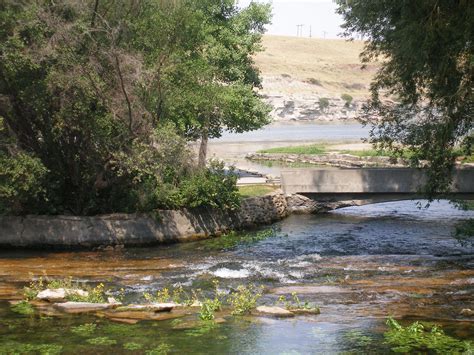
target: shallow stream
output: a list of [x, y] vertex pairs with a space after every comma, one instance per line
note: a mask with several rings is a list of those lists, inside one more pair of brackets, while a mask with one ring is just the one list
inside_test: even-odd
[[[449, 335], [462, 339], [474, 339], [474, 318], [460, 314], [462, 309], [474, 309], [474, 247], [460, 244], [452, 237], [456, 222], [474, 217], [474, 213], [456, 210], [446, 202], [434, 203], [430, 209], [418, 209], [413, 201], [406, 201], [347, 208], [321, 215], [295, 215], [270, 227], [275, 231], [267, 239], [251, 238], [260, 232], [243, 233], [239, 236], [182, 244], [106, 252], [0, 252], [0, 353], [23, 353], [28, 350], [38, 353], [43, 349], [60, 350], [64, 353], [107, 354], [155, 353], [198, 354], [297, 354], [388, 353], [390, 349], [384, 342], [385, 321], [390, 314], [405, 324], [415, 320], [434, 321], [442, 325]], [[131, 325], [90, 316], [65, 315], [61, 317], [25, 316], [11, 312], [8, 301], [19, 297], [22, 288], [31, 278], [44, 274], [51, 278], [71, 276], [76, 280], [94, 283], [101, 282], [118, 289], [124, 287], [126, 301], [142, 301], [143, 292], [151, 292], [166, 286], [181, 285], [186, 289], [210, 289], [214, 279], [219, 280], [221, 290], [231, 290], [242, 284], [253, 284], [264, 287], [264, 294], [258, 304], [274, 305], [280, 296], [296, 292], [302, 301], [309, 301], [321, 307], [321, 314], [282, 319], [263, 317], [226, 317], [224, 322], [211, 327], [199, 326], [195, 316], [156, 322], [146, 321]], [[77, 334], [74, 327], [88, 323], [96, 324], [91, 334]]]

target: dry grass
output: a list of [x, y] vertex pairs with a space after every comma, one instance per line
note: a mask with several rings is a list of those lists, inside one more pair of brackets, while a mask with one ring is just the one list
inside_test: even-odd
[[342, 40], [331, 40], [289, 37], [266, 35], [263, 40], [265, 51], [258, 54], [255, 59], [257, 64], [261, 71], [264, 78], [264, 92], [269, 90], [290, 93], [294, 92], [325, 93], [336, 95], [347, 93], [356, 97], [367, 96], [369, 84], [377, 69], [377, 64], [371, 64], [365, 69], [361, 69], [359, 54], [363, 48], [363, 42], [359, 41], [349, 42]]

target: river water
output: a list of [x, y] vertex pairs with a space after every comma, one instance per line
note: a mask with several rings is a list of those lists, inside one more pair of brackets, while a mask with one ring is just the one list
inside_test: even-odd
[[[231, 238], [220, 238], [190, 243], [106, 252], [0, 252], [0, 316], [0, 354], [47, 344], [52, 345], [66, 353], [102, 354], [141, 353], [153, 349], [158, 353], [194, 354], [293, 354], [388, 353], [390, 349], [384, 342], [385, 320], [390, 314], [405, 323], [415, 320], [431, 320], [441, 324], [449, 335], [464, 339], [474, 339], [472, 318], [461, 314], [461, 309], [474, 308], [472, 295], [474, 288], [474, 248], [469, 245], [461, 245], [452, 236], [457, 222], [474, 216], [474, 212], [459, 211], [446, 202], [435, 203], [428, 209], [419, 209], [412, 200], [348, 208], [321, 215], [294, 215], [272, 226], [266, 238], [256, 238], [262, 231], [247, 232]], [[265, 288], [259, 304], [273, 305], [281, 295], [289, 296], [295, 291], [301, 299], [320, 306], [322, 314], [299, 316], [289, 319], [226, 316], [224, 322], [210, 328], [199, 325], [194, 314], [178, 320], [146, 321], [133, 325], [116, 323], [106, 319], [89, 316], [65, 315], [58, 317], [39, 315], [22, 316], [11, 312], [7, 300], [14, 299], [32, 276], [43, 274], [53, 278], [68, 276], [87, 282], [103, 282], [108, 286], [125, 289], [126, 301], [143, 301], [142, 294], [167, 286], [181, 285], [186, 289], [209, 289], [216, 278], [224, 292], [243, 284], [254, 284]], [[93, 335], [79, 335], [73, 332], [74, 327], [86, 323], [97, 324]], [[97, 338], [107, 339], [106, 344], [97, 345]], [[132, 342], [139, 350], [127, 350]]]

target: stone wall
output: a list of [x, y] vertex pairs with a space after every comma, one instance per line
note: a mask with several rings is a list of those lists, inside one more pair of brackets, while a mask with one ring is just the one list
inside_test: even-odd
[[22, 217], [6, 216], [0, 216], [0, 247], [20, 247], [43, 248], [51, 247], [64, 248], [73, 248], [123, 245], [128, 246], [139, 246], [166, 243], [188, 241], [220, 235], [230, 230], [248, 228], [264, 224], [269, 224], [285, 217], [288, 213], [286, 198], [280, 191], [273, 194], [260, 197], [249, 198], [244, 200], [239, 211], [231, 212], [211, 209], [185, 210], [174, 211], [170, 210], [162, 210], [152, 215], [144, 214], [117, 214], [89, 217], [67, 216], [26, 216]]

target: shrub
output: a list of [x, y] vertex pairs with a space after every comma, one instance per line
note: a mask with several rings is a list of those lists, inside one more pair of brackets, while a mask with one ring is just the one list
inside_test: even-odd
[[353, 100], [353, 97], [350, 95], [345, 93], [341, 95], [341, 99], [345, 101], [344, 107], [345, 106], [346, 107], [350, 107], [351, 104]]
[[318, 102], [319, 103], [319, 107], [321, 111], [325, 111], [329, 106], [330, 102], [329, 104], [329, 99], [325, 98], [320, 98]]
[[35, 199], [43, 197], [44, 191], [42, 186], [43, 180], [47, 172], [47, 170], [39, 159], [25, 153], [21, 153], [10, 154], [0, 151], [0, 214], [21, 214], [28, 210], [28, 206], [34, 203]]

